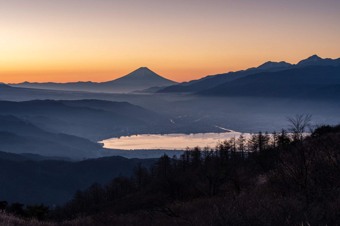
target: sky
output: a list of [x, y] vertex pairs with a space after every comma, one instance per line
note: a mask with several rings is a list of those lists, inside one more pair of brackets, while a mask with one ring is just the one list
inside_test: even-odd
[[267, 61], [284, 61], [295, 63], [315, 53], [322, 57], [336, 58], [340, 57], [340, 0], [332, 0], [204, 0], [85, 0], [0, 0], [0, 82], [13, 83], [28, 81], [42, 82], [51, 81], [58, 82], [81, 81], [108, 81], [124, 75], [144, 65], [164, 77], [177, 81], [187, 81], [208, 75], [243, 69], [259, 65]]

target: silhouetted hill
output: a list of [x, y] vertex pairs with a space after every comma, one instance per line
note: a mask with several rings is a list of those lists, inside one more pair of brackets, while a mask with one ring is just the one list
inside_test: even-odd
[[4, 152], [0, 151], [0, 159], [5, 160], [16, 161], [20, 162], [25, 161], [40, 161], [53, 160], [68, 161], [72, 161], [71, 159], [64, 157], [47, 156], [37, 155], [39, 154], [25, 153], [17, 154], [6, 152]]
[[[282, 71], [274, 72], [266, 72], [254, 74], [234, 81], [225, 83], [216, 87], [199, 92], [199, 94], [204, 95], [241, 96], [248, 96], [255, 97], [253, 96], [270, 97], [282, 97], [295, 98], [299, 97], [318, 98], [326, 97], [322, 90], [332, 89], [334, 94], [340, 93], [337, 89], [340, 84], [340, 67], [328, 66], [308, 66], [304, 67], [300, 67]], [[336, 96], [330, 96], [327, 97], [337, 98]]]
[[0, 88], [6, 88], [11, 87], [5, 84], [0, 82]]
[[55, 91], [38, 89], [28, 88], [23, 88], [13, 87], [6, 85], [1, 84], [3, 85], [0, 85], [0, 100], [16, 100], [14, 101], [21, 100], [44, 99], [47, 99], [51, 97], [60, 96], [62, 95], [62, 91]]
[[291, 65], [287, 63], [283, 62], [275, 63], [277, 62], [267, 62], [256, 68], [251, 68], [243, 71], [230, 72], [222, 74], [212, 75], [205, 77], [201, 79], [188, 82], [182, 83], [164, 88], [156, 91], [162, 93], [172, 93], [181, 92], [190, 93], [194, 93], [208, 89], [217, 86], [226, 82], [230, 82], [253, 74], [265, 71], [277, 71], [286, 69], [290, 67]]
[[224, 74], [213, 75], [205, 77], [201, 79], [183, 83], [176, 85], [167, 87], [158, 91], [160, 93], [193, 93], [201, 91], [210, 88], [212, 88], [220, 84], [238, 79], [255, 73], [260, 71], [257, 69], [250, 69], [243, 71], [231, 72]]
[[293, 65], [283, 61], [279, 62], [275, 62], [269, 61], [263, 64], [256, 68], [259, 69], [269, 71], [276, 71], [288, 69], [292, 67]]
[[149, 129], [149, 127], [171, 124], [168, 120], [157, 114], [137, 106], [126, 103], [120, 103], [114, 102], [93, 100], [85, 101], [69, 101], [37, 100], [36, 101], [16, 102], [0, 101], [1, 115], [13, 115], [17, 117], [22, 118], [47, 131], [69, 134], [94, 140], [98, 140], [118, 135], [125, 135]]
[[65, 134], [47, 132], [35, 126], [28, 122], [13, 116], [4, 116], [0, 115], [0, 149], [8, 152], [21, 154], [22, 153], [27, 153], [36, 154], [53, 157], [66, 157], [76, 159], [80, 159], [94, 157], [99, 157], [101, 156], [100, 152], [103, 148], [98, 144], [90, 141], [86, 139]]
[[127, 102], [116, 102], [100, 100], [96, 100], [92, 99], [94, 100], [82, 100], [72, 101], [70, 100], [60, 101], [64, 104], [68, 106], [75, 107], [83, 107], [95, 109], [103, 111], [107, 111], [137, 120], [137, 119], [144, 122], [148, 123], [152, 123], [153, 120], [160, 120], [164, 118], [160, 115], [154, 112], [141, 107], [136, 105], [133, 105]]
[[325, 58], [325, 59], [322, 58], [316, 55], [314, 55], [310, 57], [301, 61], [296, 65], [300, 67], [305, 66], [340, 66], [340, 58], [336, 59]]
[[53, 82], [45, 83], [32, 83], [26, 82], [18, 84], [12, 84], [17, 87], [31, 88], [48, 89], [57, 90], [80, 91], [97, 92], [120, 93], [125, 93], [132, 92], [138, 90], [142, 90], [147, 89], [152, 87], [163, 86], [169, 86], [177, 83], [161, 76], [152, 71], [146, 67], [142, 67], [127, 75], [112, 81], [104, 82], [100, 83], [90, 82], [83, 82], [61, 83], [51, 83]]
[[128, 159], [120, 157], [113, 157], [94, 159], [78, 162], [54, 161], [56, 160], [42, 161], [30, 161], [20, 155], [16, 155], [0, 152], [0, 200], [5, 200], [9, 202], [21, 202], [27, 204], [43, 203], [48, 205], [61, 204], [70, 200], [77, 190], [86, 188], [94, 183], [98, 183], [103, 184], [107, 183], [114, 178], [120, 176], [129, 176], [133, 173], [133, 169], [139, 164], [149, 167], [155, 160], [150, 160]]
[[31, 160], [31, 159], [22, 155], [18, 154], [16, 154], [5, 152], [0, 151], [0, 159], [5, 160], [16, 161], [20, 162], [21, 161], [26, 161]]
[[300, 68], [308, 66], [340, 66], [340, 59], [323, 59], [317, 56], [318, 55], [314, 55], [302, 61], [295, 65], [284, 62], [273, 62], [269, 61], [255, 68], [251, 68], [243, 71], [239, 71], [222, 74], [208, 76], [201, 79], [175, 85], [167, 87], [158, 91], [162, 93], [175, 93], [179, 92], [190, 93], [195, 93], [211, 89], [220, 85], [240, 79], [249, 76], [260, 73], [271, 72], [277, 72], [296, 68]]

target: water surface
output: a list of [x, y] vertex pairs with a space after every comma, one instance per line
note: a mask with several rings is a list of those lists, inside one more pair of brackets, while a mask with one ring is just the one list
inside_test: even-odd
[[[129, 136], [125, 136], [118, 138], [113, 138], [101, 141], [105, 148], [111, 149], [132, 150], [149, 149], [172, 150], [183, 150], [187, 148], [193, 148], [198, 146], [203, 147], [209, 146], [210, 147], [215, 147], [218, 143], [223, 141], [234, 137], [237, 138], [242, 134], [233, 130], [229, 132], [221, 133], [210, 133], [188, 134], [167, 134], [163, 135], [157, 134], [144, 134]], [[244, 136], [249, 136], [249, 134], [244, 134]]]

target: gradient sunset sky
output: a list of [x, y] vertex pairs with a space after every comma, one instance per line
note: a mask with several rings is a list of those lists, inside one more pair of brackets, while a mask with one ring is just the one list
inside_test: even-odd
[[167, 1], [157, 0], [0, 0], [0, 82], [12, 83], [26, 81], [53, 81], [57, 82], [80, 81], [104, 81], [111, 80], [126, 74], [142, 66], [146, 66], [163, 76], [178, 81], [186, 81], [207, 75], [254, 67], [268, 60], [294, 63], [315, 53], [323, 57], [340, 58], [340, 0], [334, 0], [176, 0]]

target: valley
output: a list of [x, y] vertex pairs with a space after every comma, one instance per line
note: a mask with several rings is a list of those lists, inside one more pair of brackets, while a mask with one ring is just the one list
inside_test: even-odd
[[[3, 175], [0, 183], [7, 184], [0, 189], [1, 198], [13, 202], [33, 203], [36, 201], [50, 205], [63, 203], [69, 200], [77, 189], [83, 189], [96, 182], [102, 184], [120, 175], [129, 176], [140, 163], [150, 166], [153, 161], [165, 155], [180, 158], [187, 148], [192, 149], [198, 146], [215, 148], [217, 144], [229, 139], [238, 139], [241, 134], [247, 139], [261, 131], [271, 133], [283, 130], [289, 131], [288, 118], [298, 115], [312, 115], [309, 131], [324, 124], [335, 125], [339, 123], [340, 102], [337, 88], [340, 84], [338, 60], [332, 61], [314, 57], [318, 63], [313, 65], [301, 66], [288, 65], [283, 63], [266, 63], [257, 68], [207, 77], [199, 80], [181, 84], [171, 84], [165, 89], [153, 87], [154, 83], [143, 83], [144, 89], [136, 90], [134, 83], [139, 83], [140, 79], [160, 77], [147, 68], [141, 68], [123, 78], [132, 83], [128, 91], [117, 92], [114, 86], [100, 89], [98, 84], [82, 89], [84, 83], [60, 84], [1, 84], [0, 92], [0, 158]], [[14, 187], [26, 186], [28, 190], [24, 194]], [[30, 198], [26, 196], [27, 192], [31, 193]], [[97, 90], [91, 89], [98, 85]], [[62, 188], [56, 183], [63, 184]], [[296, 84], [292, 89], [291, 84]]]

